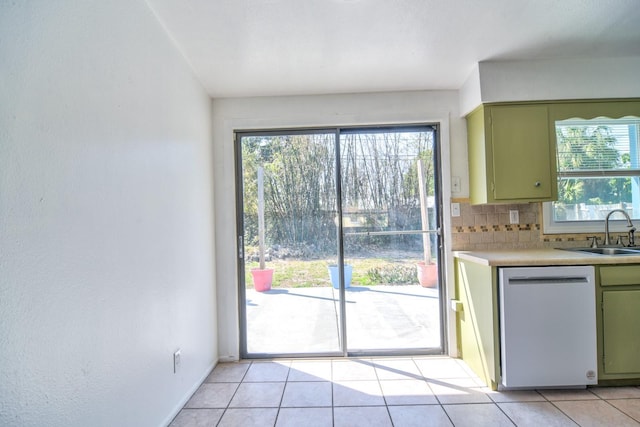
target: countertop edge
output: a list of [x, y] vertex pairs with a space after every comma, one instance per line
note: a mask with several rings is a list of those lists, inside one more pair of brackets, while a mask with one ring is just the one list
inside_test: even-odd
[[511, 250], [487, 251], [453, 251], [454, 258], [470, 261], [482, 265], [499, 267], [516, 266], [580, 265], [609, 265], [632, 264], [640, 264], [640, 255], [603, 255], [582, 253], [559, 249], [515, 249]]

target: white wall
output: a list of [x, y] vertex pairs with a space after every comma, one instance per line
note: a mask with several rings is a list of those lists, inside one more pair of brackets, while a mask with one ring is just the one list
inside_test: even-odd
[[[219, 353], [220, 360], [236, 360], [239, 356], [238, 298], [236, 269], [237, 245], [235, 223], [235, 196], [233, 130], [321, 126], [440, 122], [444, 155], [447, 160], [443, 166], [444, 174], [445, 218], [448, 222], [450, 176], [460, 176], [463, 183], [468, 183], [466, 144], [466, 127], [458, 111], [458, 93], [454, 91], [435, 91], [431, 92], [408, 92], [367, 94], [231, 99], [217, 99], [213, 101], [214, 180], [215, 184], [216, 224], [216, 254], [218, 293]], [[446, 262], [451, 269], [451, 259], [449, 253]], [[453, 281], [449, 279], [449, 287], [453, 290]], [[446, 233], [446, 238], [450, 239], [450, 233]], [[468, 193], [468, 187], [461, 191]], [[445, 230], [450, 228], [445, 224]]]
[[[211, 161], [211, 102], [143, 0], [63, 1], [1, 2], [0, 11], [0, 266], [0, 426], [156, 426], [166, 423], [216, 362], [217, 349], [213, 251], [213, 193]], [[182, 347], [182, 370], [173, 374], [173, 351]]]

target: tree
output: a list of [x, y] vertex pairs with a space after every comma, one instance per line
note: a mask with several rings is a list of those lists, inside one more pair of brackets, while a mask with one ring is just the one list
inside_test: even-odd
[[[609, 126], [559, 126], [557, 130], [558, 154], [558, 165], [560, 171], [612, 170], [622, 167], [625, 160], [616, 147], [616, 139], [612, 134]], [[618, 203], [631, 196], [629, 178], [594, 179], [564, 179], [560, 181], [559, 190], [559, 202], [565, 204], [589, 203], [594, 204], [603, 204]]]
[[[316, 254], [336, 251], [337, 218], [335, 133], [312, 133], [258, 137], [242, 137], [242, 148], [245, 224], [245, 242], [255, 242], [258, 233], [256, 176], [258, 166], [264, 167], [267, 243], [291, 246], [311, 246]], [[341, 136], [341, 148], [342, 200], [344, 214], [354, 213], [368, 231], [385, 230], [420, 230], [420, 209], [418, 193], [417, 162], [421, 157], [426, 168], [426, 183], [431, 195], [434, 190], [433, 155], [433, 134], [429, 132], [373, 132], [369, 133], [346, 133]], [[360, 236], [350, 238], [349, 243], [358, 246], [389, 242], [390, 236], [376, 237]], [[420, 237], [405, 235], [396, 238], [408, 244], [420, 244]]]

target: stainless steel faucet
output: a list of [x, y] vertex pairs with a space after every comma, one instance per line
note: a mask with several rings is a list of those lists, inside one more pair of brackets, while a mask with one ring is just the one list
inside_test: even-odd
[[635, 232], [635, 228], [627, 212], [622, 209], [614, 209], [607, 214], [605, 221], [605, 237], [604, 246], [609, 246], [611, 245], [609, 229], [609, 220], [611, 215], [616, 212], [620, 212], [626, 217], [627, 221], [627, 227], [631, 228], [630, 232], [630, 245], [634, 245], [633, 238], [633, 232]]

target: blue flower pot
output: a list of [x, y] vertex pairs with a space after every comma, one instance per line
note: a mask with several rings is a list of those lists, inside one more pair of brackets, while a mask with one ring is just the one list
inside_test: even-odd
[[[339, 289], [339, 273], [337, 265], [330, 265], [328, 268], [333, 288]], [[344, 272], [345, 288], [350, 287], [352, 276], [352, 271], [353, 269], [351, 265], [344, 264]]]

